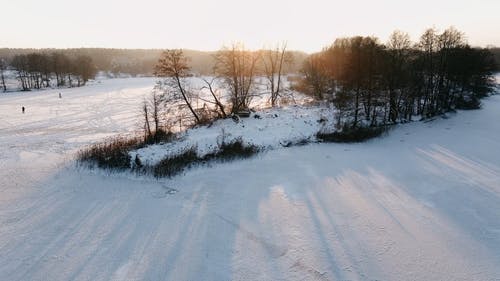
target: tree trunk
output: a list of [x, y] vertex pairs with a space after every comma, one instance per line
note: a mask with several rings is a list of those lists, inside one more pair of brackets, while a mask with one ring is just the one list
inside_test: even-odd
[[180, 82], [180, 78], [177, 74], [175, 77], [175, 78], [180, 91], [185, 102], [191, 112], [195, 118], [198, 124], [200, 121], [200, 120], [198, 116], [192, 107], [189, 101], [188, 100], [184, 90]]
[[5, 81], [3, 70], [0, 70], [0, 74], [2, 82], [3, 91], [6, 92], [7, 90], [6, 86]]

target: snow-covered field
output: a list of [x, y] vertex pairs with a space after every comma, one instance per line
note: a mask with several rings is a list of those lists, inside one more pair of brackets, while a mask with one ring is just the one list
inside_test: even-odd
[[[76, 168], [71, 160], [78, 148], [109, 136], [138, 129], [139, 103], [152, 87], [155, 80], [146, 78], [108, 80], [81, 88], [0, 95], [0, 280], [500, 280], [500, 95], [484, 99], [484, 109], [475, 111], [462, 111], [445, 119], [401, 125], [385, 137], [360, 144], [316, 144], [268, 151], [251, 159], [192, 169], [182, 176], [158, 181], [126, 174], [113, 174]], [[21, 106], [26, 106], [26, 114], [21, 114]]]

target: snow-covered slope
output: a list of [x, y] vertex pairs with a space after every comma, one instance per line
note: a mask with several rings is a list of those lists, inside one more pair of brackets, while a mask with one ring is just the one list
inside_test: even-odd
[[181, 133], [178, 140], [165, 144], [151, 145], [130, 153], [133, 160], [137, 154], [143, 163], [154, 165], [167, 156], [176, 154], [192, 147], [196, 147], [199, 156], [216, 151], [219, 144], [240, 139], [245, 143], [255, 145], [264, 149], [276, 149], [299, 143], [306, 143], [315, 140], [316, 133], [328, 123], [328, 118], [333, 119], [333, 112], [324, 106], [306, 106], [294, 105], [273, 109], [265, 109], [252, 114], [247, 118], [229, 119], [218, 120], [209, 126], [196, 127]]
[[[83, 88], [61, 90], [63, 98], [57, 99], [57, 91], [11, 94], [0, 97], [0, 280], [432, 280], [496, 280], [500, 278], [500, 127], [500, 95], [485, 99], [483, 110], [460, 112], [445, 119], [401, 125], [385, 137], [360, 144], [316, 144], [270, 151], [251, 159], [193, 169], [174, 179], [157, 181], [124, 174], [112, 174], [75, 168], [70, 158], [80, 146], [104, 137], [136, 129], [137, 104], [152, 86], [152, 79], [116, 79]], [[27, 113], [22, 115], [19, 108], [26, 105]]]

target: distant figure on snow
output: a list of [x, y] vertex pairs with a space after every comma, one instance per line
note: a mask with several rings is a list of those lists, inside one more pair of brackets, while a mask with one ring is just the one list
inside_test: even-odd
[[62, 96], [60, 92], [59, 94], [59, 98], [62, 98]]
[[22, 111], [23, 115], [25, 112], [25, 108], [26, 107], [22, 106]]

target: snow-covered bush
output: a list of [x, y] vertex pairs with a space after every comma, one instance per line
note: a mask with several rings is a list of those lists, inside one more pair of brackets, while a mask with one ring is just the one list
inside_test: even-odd
[[388, 127], [382, 126], [378, 127], [365, 127], [349, 128], [345, 128], [341, 131], [327, 132], [321, 131], [316, 134], [316, 138], [321, 141], [326, 142], [338, 142], [343, 143], [362, 142], [366, 140], [380, 136], [388, 130]]
[[131, 138], [126, 138], [120, 137], [118, 138], [114, 138], [101, 143], [94, 144], [79, 151], [77, 155], [78, 162], [81, 164], [89, 164], [90, 166], [97, 165], [97, 167], [107, 169], [121, 170], [130, 168], [131, 158], [128, 152], [133, 149], [139, 148], [143, 143], [142, 139], [137, 137]]

